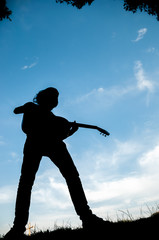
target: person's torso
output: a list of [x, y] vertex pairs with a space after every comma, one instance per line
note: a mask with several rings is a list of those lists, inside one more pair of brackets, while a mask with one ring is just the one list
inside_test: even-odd
[[22, 130], [26, 133], [28, 137], [31, 137], [43, 142], [62, 140], [67, 136], [70, 126], [68, 121], [64, 118], [56, 116], [50, 111], [47, 111], [43, 110], [40, 106], [33, 103], [28, 103], [28, 106], [27, 106], [23, 116], [22, 126]]

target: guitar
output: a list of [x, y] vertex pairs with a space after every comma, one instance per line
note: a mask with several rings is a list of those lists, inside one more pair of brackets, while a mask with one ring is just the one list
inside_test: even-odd
[[[42, 112], [42, 115], [40, 110], [39, 112], [39, 109], [36, 109], [36, 111], [28, 112], [24, 113], [22, 124], [22, 131], [28, 135], [38, 135], [45, 136], [46, 138], [52, 135], [56, 138], [59, 139], [63, 140], [68, 137], [72, 135], [76, 130], [74, 132], [73, 128], [76, 127], [95, 129], [99, 131], [105, 137], [110, 135], [110, 133], [103, 129], [93, 125], [83, 124], [82, 123], [70, 122], [66, 119], [62, 117], [58, 116], [56, 116], [51, 113], [45, 116]], [[70, 131], [71, 129], [72, 127], [72, 131]]]
[[99, 131], [101, 135], [103, 135], [105, 137], [110, 135], [111, 134], [107, 131], [97, 126], [85, 124], [73, 122], [70, 122], [70, 123], [72, 126], [75, 125], [78, 127], [85, 128], [94, 129]]
[[[62, 117], [56, 116], [54, 116], [54, 125], [58, 131], [58, 136], [60, 136], [62, 140], [63, 139], [64, 139], [72, 135], [76, 130], [74, 132], [73, 128], [75, 127], [75, 128], [77, 127], [93, 129], [98, 130], [102, 136], [103, 135], [105, 137], [110, 135], [111, 134], [107, 131], [99, 127], [94, 125], [91, 125], [79, 123], [75, 122], [77, 121], [71, 122], [66, 119]], [[72, 130], [70, 129], [72, 128]], [[70, 131], [71, 130], [71, 133]]]

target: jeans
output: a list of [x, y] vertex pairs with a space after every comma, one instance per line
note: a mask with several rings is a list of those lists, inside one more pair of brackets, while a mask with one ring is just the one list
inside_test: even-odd
[[33, 141], [27, 139], [25, 144], [23, 161], [17, 195], [15, 211], [14, 227], [20, 229], [23, 233], [25, 230], [25, 226], [27, 223], [29, 215], [29, 211], [31, 195], [32, 187], [34, 183], [36, 173], [38, 170], [42, 156], [48, 156], [51, 160], [59, 169], [66, 181], [70, 194], [76, 213], [80, 216], [81, 220], [86, 216], [92, 213], [88, 205], [78, 172], [68, 151], [64, 142], [60, 142], [52, 145], [53, 147], [44, 146], [40, 146], [36, 143], [33, 144]]

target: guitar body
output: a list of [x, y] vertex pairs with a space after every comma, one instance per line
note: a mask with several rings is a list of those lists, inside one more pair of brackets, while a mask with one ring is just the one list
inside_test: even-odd
[[53, 121], [53, 123], [55, 127], [54, 132], [58, 139], [59, 138], [61, 140], [63, 140], [67, 138], [68, 137], [71, 126], [70, 122], [66, 119], [62, 117], [56, 116], [55, 117]]

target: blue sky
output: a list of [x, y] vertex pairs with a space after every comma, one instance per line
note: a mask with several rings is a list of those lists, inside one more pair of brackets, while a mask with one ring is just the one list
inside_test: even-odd
[[[146, 211], [145, 205], [156, 207], [159, 201], [158, 173], [159, 163], [159, 112], [158, 108], [159, 94], [159, 35], [158, 31], [159, 23], [156, 18], [143, 13], [133, 14], [122, 9], [123, 1], [115, 1], [95, 0], [91, 7], [85, 6], [81, 11], [64, 4], [56, 4], [54, 0], [38, 0], [30, 1], [8, 0], [8, 5], [13, 11], [12, 22], [5, 20], [0, 23], [0, 80], [0, 182], [0, 234], [5, 233], [12, 225], [16, 192], [20, 174], [25, 136], [20, 128], [22, 116], [13, 114], [13, 108], [32, 100], [36, 93], [40, 90], [50, 86], [56, 87], [60, 91], [59, 104], [54, 113], [64, 117], [71, 121], [94, 124], [106, 129], [111, 133], [110, 137], [104, 138], [95, 130], [80, 129], [76, 134], [65, 141], [79, 171], [89, 203], [94, 213], [104, 218], [108, 216], [113, 219], [120, 215], [120, 210], [124, 211], [129, 210], [135, 217], [141, 210]], [[56, 168], [47, 158], [43, 158], [35, 183], [33, 190], [29, 222], [41, 229], [52, 228], [55, 222], [60, 225], [70, 223], [73, 227], [81, 224], [73, 209], [64, 180]]]

